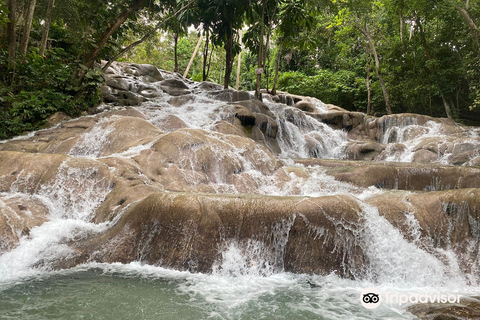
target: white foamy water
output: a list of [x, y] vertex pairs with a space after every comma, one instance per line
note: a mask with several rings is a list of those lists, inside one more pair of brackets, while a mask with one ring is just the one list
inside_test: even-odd
[[12, 192], [5, 194], [12, 196], [16, 195], [33, 197], [44, 205], [48, 209], [47, 222], [30, 230], [29, 234], [21, 237], [18, 245], [12, 250], [0, 256], [0, 283], [14, 281], [19, 278], [30, 277], [51, 269], [50, 264], [73, 253], [66, 243], [84, 238], [90, 233], [106, 231], [107, 225], [103, 224], [98, 225], [91, 222], [95, 210], [105, 198], [109, 191], [110, 182], [101, 177], [96, 168], [86, 168], [70, 167], [68, 160], [59, 166], [57, 174], [53, 183], [42, 186], [35, 195], [23, 195], [23, 190], [29, 189], [30, 179], [22, 177], [12, 184]]
[[[452, 153], [457, 148], [461, 148], [462, 152], [477, 148], [479, 151], [470, 155], [470, 160], [480, 155], [480, 141], [478, 138], [478, 129], [474, 128], [459, 127], [457, 128], [461, 133], [456, 136], [445, 132], [444, 124], [437, 122], [429, 121], [424, 125], [418, 125], [416, 119], [407, 117], [400, 122], [389, 123], [380, 137], [380, 142], [388, 146], [384, 152], [388, 154], [383, 160], [394, 162], [414, 162], [415, 152], [422, 149], [432, 151], [439, 155], [431, 162], [435, 162], [448, 165], [451, 164]], [[399, 149], [396, 144], [404, 145], [404, 149]], [[397, 150], [392, 152], [392, 148]]]
[[104, 118], [99, 121], [89, 130], [88, 130], [82, 134], [74, 147], [70, 150], [68, 154], [73, 156], [91, 158], [98, 158], [101, 154], [103, 149], [110, 141], [109, 134], [114, 131], [114, 123], [110, 123], [109, 125], [105, 125], [110, 121], [106, 118]]
[[144, 103], [139, 109], [143, 114], [145, 114], [150, 122], [161, 130], [167, 131], [167, 132], [172, 130], [164, 125], [164, 122], [167, 117], [175, 116], [186, 124], [189, 128], [200, 129], [209, 129], [214, 125], [216, 121], [223, 120], [227, 114], [223, 110], [226, 106], [225, 102], [214, 100], [205, 96], [207, 95], [196, 94], [183, 103], [179, 106], [175, 106], [167, 102], [173, 97], [163, 97], [156, 99], [153, 101]]
[[346, 146], [348, 141], [347, 132], [333, 129], [327, 125], [307, 115], [298, 109], [293, 107], [286, 107], [282, 104], [272, 103], [265, 101], [268, 106], [275, 116], [278, 126], [277, 140], [282, 151], [279, 157], [288, 158], [313, 158], [340, 159], [344, 157]]

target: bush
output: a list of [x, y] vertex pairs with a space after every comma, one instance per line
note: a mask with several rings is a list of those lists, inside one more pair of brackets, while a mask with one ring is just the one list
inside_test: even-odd
[[320, 70], [315, 76], [308, 76], [300, 72], [289, 72], [283, 73], [279, 76], [278, 85], [279, 90], [288, 92], [294, 94], [315, 97], [325, 102], [337, 105], [350, 110], [364, 109], [365, 100], [366, 100], [365, 80], [356, 76], [354, 72], [343, 70], [335, 72], [328, 70]]
[[[45, 56], [38, 55], [35, 51], [31, 52], [26, 56], [17, 60], [15, 64], [15, 72], [12, 83], [8, 86], [0, 84], [0, 103], [1, 107], [0, 122], [0, 139], [6, 138], [39, 128], [49, 116], [58, 111], [62, 111], [71, 116], [77, 116], [83, 111], [92, 106], [96, 105], [101, 101], [98, 88], [103, 79], [102, 72], [98, 69], [90, 70], [85, 77], [83, 83], [77, 87], [72, 86], [72, 75], [77, 66], [67, 54], [61, 49], [55, 49], [47, 52]], [[5, 78], [1, 79], [5, 84], [10, 76], [5, 73]]]

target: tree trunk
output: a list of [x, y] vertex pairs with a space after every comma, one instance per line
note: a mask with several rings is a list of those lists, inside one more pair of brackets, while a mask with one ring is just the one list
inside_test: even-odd
[[212, 49], [210, 51], [210, 55], [208, 61], [207, 67], [207, 71], [206, 73], [207, 79], [208, 79], [210, 71], [212, 57], [214, 49], [213, 45], [212, 44]]
[[[270, 64], [270, 54], [269, 50], [270, 40], [270, 33], [268, 30], [265, 43], [264, 54], [263, 64], [265, 76], [266, 84], [266, 89], [268, 93], [269, 87], [270, 76], [269, 72], [268, 67]], [[269, 29], [268, 27], [267, 30]]]
[[444, 95], [442, 93], [442, 99], [446, 113], [446, 114], [449, 119], [453, 119], [453, 114], [452, 116], [451, 108], [450, 104]]
[[110, 24], [108, 29], [104, 33], [101, 37], [96, 43], [94, 47], [84, 60], [83, 67], [77, 69], [74, 75], [74, 82], [81, 83], [86, 74], [87, 71], [92, 68], [97, 58], [101, 51], [104, 47], [109, 39], [116, 30], [137, 10], [148, 2], [148, 0], [135, 0], [128, 8], [121, 12], [119, 16]]
[[277, 56], [275, 72], [274, 81], [272, 88], [271, 94], [274, 95], [276, 95], [276, 89], [278, 80], [281, 57], [282, 52], [283, 42], [280, 42], [279, 44]]
[[48, 40], [48, 36], [51, 23], [52, 14], [55, 0], [49, 0], [48, 7], [47, 5], [47, 10], [45, 19], [44, 28], [42, 32], [41, 45], [40, 43], [39, 56], [43, 56], [46, 49], [47, 44]]
[[8, 17], [10, 21], [9, 22], [7, 26], [8, 48], [8, 68], [9, 70], [13, 69], [15, 58], [16, 48], [15, 25], [15, 0], [8, 0], [7, 7], [9, 11]]
[[366, 71], [366, 77], [367, 95], [367, 115], [372, 115], [373, 111], [371, 107], [371, 95], [370, 76], [370, 70], [371, 58], [368, 58], [367, 62]]
[[201, 35], [198, 41], [191, 58], [185, 71], [183, 75], [184, 78], [186, 78], [193, 62], [197, 54], [201, 44], [203, 40], [203, 35]]
[[467, 4], [465, 8], [456, 5], [455, 8], [460, 14], [471, 30], [473, 34], [473, 37], [477, 46], [477, 48], [480, 48], [479, 30], [478, 29], [475, 22], [471, 17], [468, 11], [468, 1]]
[[[238, 55], [237, 73], [236, 83], [236, 87], [235, 87], [237, 91], [239, 90], [240, 80], [241, 66], [242, 52], [240, 51]], [[241, 30], [239, 33], [240, 45], [242, 45], [242, 39]]]
[[203, 81], [207, 81], [208, 76], [207, 71], [208, 58], [209, 46], [209, 42], [210, 38], [209, 34], [209, 30], [208, 27], [205, 31], [206, 37], [204, 49], [203, 54], [203, 75], [202, 79]]
[[225, 45], [225, 50], [226, 56], [225, 54], [226, 59], [224, 81], [224, 89], [228, 89], [229, 88], [229, 84], [230, 78], [232, 72], [234, 59], [233, 50], [233, 46], [234, 38], [233, 29], [231, 23], [230, 24], [227, 31], [227, 39]]
[[28, 6], [24, 28], [21, 40], [20, 50], [20, 54], [21, 56], [25, 56], [27, 52], [30, 35], [31, 28], [34, 14], [36, 2], [36, 0], [30, 0]]
[[173, 71], [177, 73], [179, 71], [178, 60], [178, 39], [179, 35], [178, 32], [175, 32], [174, 37], [174, 69]]
[[264, 43], [263, 44], [264, 32], [264, 16], [266, 4], [266, 0], [263, 0], [260, 24], [260, 37], [259, 41], [258, 60], [257, 65], [258, 67], [256, 71], [256, 84], [255, 97], [260, 100], [262, 100], [262, 95], [260, 90], [261, 88], [261, 84], [263, 69], [264, 55], [263, 51], [263, 47]]
[[374, 42], [372, 37], [368, 29], [368, 27], [365, 29], [361, 27], [357, 21], [356, 27], [366, 38], [369, 45], [375, 61], [375, 68], [377, 76], [378, 76], [384, 97], [386, 110], [388, 114], [392, 114], [392, 110], [391, 110], [389, 97], [383, 77], [381, 72], [381, 68], [380, 63]]

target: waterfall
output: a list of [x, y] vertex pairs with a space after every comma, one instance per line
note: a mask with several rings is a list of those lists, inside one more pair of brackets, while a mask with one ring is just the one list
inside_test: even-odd
[[[386, 307], [372, 314], [358, 303], [358, 297], [364, 288], [416, 293], [446, 291], [469, 295], [479, 290], [479, 228], [477, 159], [480, 155], [479, 129], [452, 124], [445, 120], [425, 119], [410, 115], [378, 118], [358, 117], [355, 125], [334, 126], [322, 116], [335, 113], [335, 121], [350, 121], [354, 115], [314, 99], [307, 99], [315, 112], [305, 112], [295, 107], [293, 96], [266, 97], [263, 102], [239, 99], [252, 96], [247, 92], [221, 91], [214, 84], [186, 82], [172, 74], [163, 73], [165, 80], [181, 81], [184, 86], [170, 95], [172, 83], [151, 82], [144, 102], [135, 107], [101, 106], [106, 110], [67, 132], [63, 125], [0, 143], [0, 259], [0, 292], [9, 292], [30, 281], [81, 274], [96, 277], [119, 277], [125, 280], [160, 281], [162, 286], [175, 288], [167, 296], [188, 301], [181, 307], [198, 309], [202, 318], [291, 318], [296, 316], [318, 318], [406, 319], [410, 317], [405, 308]], [[349, 152], [360, 145], [359, 154], [375, 153], [371, 163], [347, 160]], [[140, 79], [124, 74], [124, 81], [132, 81], [131, 88], [141, 88]], [[444, 182], [441, 175], [453, 171], [460, 178]], [[427, 186], [409, 188], [421, 177], [427, 176]], [[421, 156], [439, 164], [415, 163]], [[368, 178], [376, 174], [381, 177], [372, 184]], [[392, 190], [382, 189], [387, 182], [392, 182]], [[65, 150], [52, 155], [49, 150]]]
[[322, 158], [339, 159], [344, 157], [347, 140], [347, 133], [341, 130], [335, 130], [313, 118], [306, 115], [298, 109], [291, 107], [285, 107], [285, 105], [265, 102], [276, 116], [276, 120], [279, 124], [278, 137], [277, 139], [282, 150], [281, 156], [287, 158]]
[[28, 234], [21, 237], [18, 245], [12, 250], [0, 256], [0, 269], [1, 281], [14, 281], [20, 278], [33, 276], [51, 268], [51, 264], [74, 253], [65, 243], [71, 241], [75, 241], [84, 238], [90, 233], [98, 233], [106, 230], [107, 224], [95, 224], [91, 222], [96, 209], [110, 191], [110, 183], [98, 174], [98, 170], [94, 168], [81, 168], [69, 163], [69, 161], [65, 161], [59, 167], [54, 181], [41, 187], [37, 194], [33, 195], [24, 194], [23, 190], [28, 189], [28, 179], [21, 177], [13, 183], [11, 192], [7, 193], [7, 197], [16, 195], [32, 197], [39, 201], [46, 207], [48, 212], [47, 221], [41, 225], [31, 229]]

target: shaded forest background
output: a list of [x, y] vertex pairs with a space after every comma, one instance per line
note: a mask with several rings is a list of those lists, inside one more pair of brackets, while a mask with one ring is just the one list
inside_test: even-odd
[[[469, 125], [480, 125], [480, 5], [478, 1], [460, 0], [290, 0], [123, 0], [108, 2], [89, 0], [0, 0], [0, 139], [39, 128], [50, 115], [60, 110], [73, 117], [102, 101], [98, 90], [103, 81], [100, 61], [127, 61], [152, 64], [162, 69], [177, 72], [196, 81], [213, 81], [244, 90], [253, 90], [259, 97], [261, 87], [274, 93], [278, 90], [315, 97], [353, 111], [360, 111], [375, 115], [410, 112], [451, 118]], [[189, 69], [188, 64], [196, 47], [198, 51]], [[240, 69], [237, 86], [237, 65]]]

